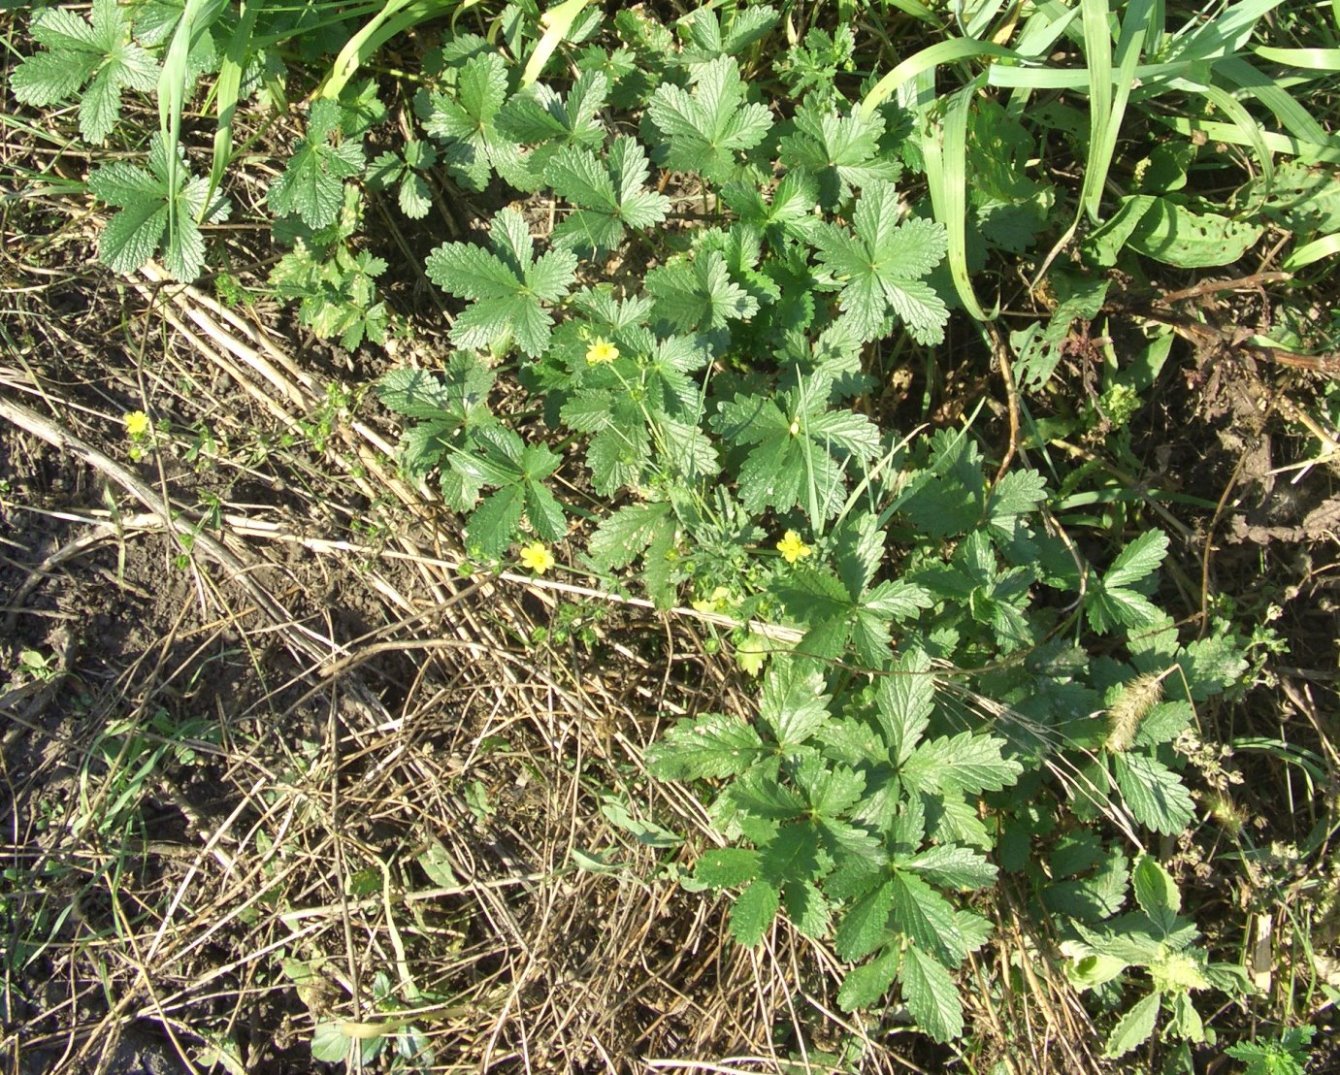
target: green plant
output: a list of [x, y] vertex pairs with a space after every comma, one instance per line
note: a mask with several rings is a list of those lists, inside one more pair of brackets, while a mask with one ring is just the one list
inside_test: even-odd
[[1106, 1044], [1106, 1056], [1121, 1057], [1146, 1041], [1155, 1033], [1161, 1012], [1168, 1012], [1168, 1036], [1192, 1042], [1205, 1041], [1206, 1031], [1192, 994], [1212, 987], [1231, 993], [1247, 990], [1245, 974], [1237, 964], [1212, 963], [1195, 943], [1199, 935], [1192, 923], [1180, 916], [1181, 900], [1176, 884], [1156, 860], [1142, 855], [1131, 872], [1131, 885], [1139, 910], [1115, 919], [1101, 929], [1090, 929], [1078, 921], [1073, 924], [1081, 939], [1067, 944], [1072, 980], [1082, 989], [1097, 989], [1115, 982], [1134, 968], [1142, 969], [1149, 977], [1150, 990], [1130, 1007], [1114, 1027]]
[[1275, 1040], [1246, 1042], [1231, 1046], [1225, 1050], [1229, 1056], [1245, 1065], [1245, 1075], [1304, 1075], [1309, 1057], [1309, 1047], [1315, 1034], [1315, 1028], [1308, 1026], [1287, 1029], [1281, 1037]]
[[[896, 992], [917, 1024], [941, 1042], [965, 1028], [954, 972], [989, 938], [988, 905], [1002, 868], [1023, 879], [1038, 915], [1058, 915], [1078, 984], [1119, 1000], [1119, 981], [1137, 974], [1151, 986], [1110, 1031], [1108, 1053], [1120, 1056], [1151, 1037], [1165, 1011], [1167, 1036], [1194, 1041], [1206, 1035], [1192, 992], [1246, 993], [1242, 978], [1211, 958], [1146, 840], [1185, 834], [1201, 810], [1185, 777], [1201, 704], [1241, 689], [1254, 639], [1207, 614], [1194, 638], [1158, 574], [1174, 545], [1152, 522], [1156, 490], [1118, 490], [1088, 466], [1063, 472], [1046, 453], [1064, 435], [1108, 436], [1119, 456], [1175, 342], [1171, 322], [1149, 318], [1130, 361], [1089, 333], [1092, 322], [1136, 307], [1124, 292], [1157, 272], [1229, 265], [1257, 247], [1268, 225], [1290, 233], [1298, 266], [1318, 265], [1337, 231], [1333, 183], [1311, 167], [1337, 158], [1335, 140], [1292, 96], [1319, 74], [1267, 75], [1257, 63], [1300, 64], [1307, 57], [1252, 43], [1277, 2], [1247, 0], [1204, 15], [1146, 1], [982, 7], [949, 20], [911, 0], [894, 5], [923, 33], [904, 56], [814, 12], [735, 3], [661, 25], [644, 9], [603, 16], [576, 0], [546, 13], [520, 3], [468, 27], [452, 24], [415, 86], [412, 133], [365, 165], [364, 144], [388, 121], [377, 84], [351, 85], [378, 45], [446, 6], [388, 3], [354, 32], [327, 6], [200, 23], [225, 49], [215, 87], [236, 105], [245, 73], [306, 31], [331, 27], [335, 57], [311, 92], [304, 133], [267, 193], [281, 256], [268, 282], [316, 333], [351, 348], [384, 341], [391, 316], [376, 290], [389, 265], [366, 245], [366, 192], [393, 194], [407, 219], [428, 220], [442, 188], [458, 199], [510, 189], [553, 211], [552, 230], [513, 205], [489, 214], [487, 246], [467, 236], [432, 248], [425, 275], [452, 300], [451, 353], [439, 369], [390, 371], [376, 383], [380, 401], [406, 420], [400, 462], [413, 481], [435, 480], [475, 563], [515, 559], [538, 575], [566, 561], [603, 583], [735, 620], [736, 659], [759, 681], [757, 715], [711, 713], [675, 724], [649, 756], [656, 776], [696, 782], [727, 844], [697, 857], [688, 885], [731, 894], [730, 933], [756, 945], [781, 917], [834, 949], [847, 966], [838, 999], [845, 1009], [887, 1011]], [[89, 190], [120, 209], [103, 232], [104, 260], [128, 272], [163, 247], [170, 272], [186, 280], [205, 266], [202, 226], [220, 218], [232, 117], [221, 116], [211, 181], [192, 178], [177, 137], [152, 136], [147, 171], [125, 161], [93, 171]], [[980, 405], [928, 432], [882, 391], [900, 365], [934, 365], [955, 307], [980, 322], [1012, 300], [1028, 307], [1006, 340], [986, 334], [1005, 383], [1008, 448]], [[1092, 400], [1053, 417], [1060, 369], [1077, 356], [1101, 372]], [[318, 451], [348, 401], [336, 394], [308, 432]], [[126, 38], [125, 19], [100, 2], [93, 32]], [[785, 26], [804, 45], [772, 64], [765, 46]], [[81, 83], [26, 91], [29, 104], [73, 97]], [[53, 62], [42, 54], [18, 67], [33, 88]], [[481, 820], [494, 809], [477, 781], [468, 804]], [[1037, 306], [1017, 298], [1014, 279], [1033, 274]], [[326, 1051], [351, 1056], [347, 1033]], [[55, 42], [42, 15], [33, 37]]]

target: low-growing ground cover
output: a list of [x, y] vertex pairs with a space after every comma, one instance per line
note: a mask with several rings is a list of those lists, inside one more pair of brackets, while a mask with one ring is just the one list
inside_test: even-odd
[[299, 5], [98, 1], [7, 15], [3, 488], [7, 787], [5, 1045], [15, 1070], [563, 1070], [1300, 1071], [1333, 1065], [1340, 897], [1336, 851], [1336, 323], [1332, 279], [1340, 217], [1334, 124], [1340, 9], [1255, 0], [1197, 10], [1146, 2], [657, 6]]

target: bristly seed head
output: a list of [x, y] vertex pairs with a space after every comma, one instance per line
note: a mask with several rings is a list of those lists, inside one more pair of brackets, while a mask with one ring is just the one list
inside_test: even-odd
[[1107, 750], [1114, 753], [1124, 752], [1132, 746], [1141, 723], [1163, 696], [1163, 676], [1159, 673], [1146, 673], [1127, 683], [1108, 711], [1109, 733], [1104, 745]]

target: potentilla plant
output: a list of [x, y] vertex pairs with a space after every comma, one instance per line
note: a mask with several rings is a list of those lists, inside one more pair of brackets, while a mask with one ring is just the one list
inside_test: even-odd
[[[901, 1004], [926, 1034], [947, 1042], [965, 1028], [955, 972], [991, 935], [985, 907], [1003, 868], [1035, 888], [1038, 913], [1056, 916], [1080, 986], [1118, 997], [1127, 977], [1147, 987], [1108, 1042], [1117, 1056], [1155, 1033], [1202, 1038], [1193, 992], [1244, 988], [1199, 949], [1170, 876], [1148, 854], [1153, 835], [1180, 835], [1197, 813], [1177, 746], [1201, 702], [1235, 685], [1247, 667], [1243, 642], [1227, 628], [1188, 643], [1157, 599], [1168, 536], [1148, 527], [1104, 564], [1090, 564], [1049, 513], [1049, 483], [1028, 465], [988, 466], [975, 421], [930, 432], [889, 428], [873, 391], [882, 353], [943, 343], [952, 305], [977, 310], [966, 275], [969, 239], [991, 253], [1039, 250], [1058, 189], [1027, 174], [1038, 149], [1020, 114], [1032, 73], [1061, 34], [1111, 51], [1110, 26], [1084, 3], [1081, 24], [1061, 10], [1030, 14], [1013, 49], [960, 37], [959, 55], [991, 56], [997, 65], [947, 102], [927, 100], [923, 63], [861, 88], [852, 77], [853, 31], [810, 28], [769, 79], [765, 40], [783, 21], [765, 5], [699, 11], [667, 28], [640, 9], [623, 9], [603, 31], [598, 11], [561, 25], [510, 5], [491, 36], [448, 29], [402, 122], [414, 135], [369, 161], [363, 141], [389, 121], [375, 84], [350, 81], [366, 53], [345, 50], [306, 108], [304, 134], [269, 185], [267, 205], [287, 250], [269, 280], [314, 330], [351, 348], [385, 339], [391, 317], [375, 290], [387, 263], [361, 247], [364, 187], [391, 193], [408, 219], [429, 220], [438, 194], [514, 197], [476, 235], [438, 243], [426, 257], [426, 277], [457, 304], [442, 368], [391, 371], [377, 383], [381, 402], [405, 419], [401, 464], [411, 479], [435, 482], [479, 562], [515, 561], [537, 574], [574, 568], [622, 587], [641, 587], [661, 609], [687, 603], [735, 618], [741, 662], [759, 679], [755, 712], [705, 714], [676, 723], [650, 753], [653, 774], [695, 785], [729, 845], [697, 856], [694, 887], [731, 894], [730, 935], [755, 946], [782, 920], [833, 949], [847, 967], [838, 1000], [849, 1011]], [[102, 235], [103, 260], [127, 272], [158, 252], [179, 279], [193, 279], [207, 262], [201, 230], [227, 211], [217, 180], [196, 178], [180, 146], [155, 134], [146, 164], [104, 164], [90, 176], [90, 192], [119, 209]], [[15, 70], [15, 94], [31, 105], [82, 97], [80, 127], [91, 142], [114, 132], [121, 92], [149, 89], [156, 60], [128, 5], [96, 0], [90, 21], [60, 10], [33, 19], [38, 52]], [[1148, 198], [1122, 206], [1131, 228], [1096, 228], [1050, 325], [1020, 330], [1020, 387], [1044, 386], [1074, 318], [1095, 316], [1104, 294], [1082, 272], [1158, 246], [1159, 225], [1189, 208]], [[244, 91], [279, 95], [268, 47], [302, 32], [290, 14], [200, 17], [192, 54], [234, 104]], [[493, 409], [500, 380], [528, 391], [539, 419], [518, 425]], [[1171, 62], [1209, 63], [1213, 42], [1199, 38], [1170, 47]], [[1109, 81], [1092, 83], [1109, 135], [1122, 116]], [[1118, 63], [1134, 65], [1141, 48], [1129, 12], [1119, 31]], [[1234, 7], [1225, 55], [1260, 15]], [[1023, 87], [1007, 104], [974, 104], [990, 84]], [[559, 479], [590, 491], [581, 508], [559, 492]], [[968, 159], [981, 167], [971, 206], [965, 196]], [[1047, 123], [1082, 125], [1057, 102]]]

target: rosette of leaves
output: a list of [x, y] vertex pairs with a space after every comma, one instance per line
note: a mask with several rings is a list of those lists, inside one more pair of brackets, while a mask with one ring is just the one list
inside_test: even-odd
[[651, 752], [651, 772], [666, 779], [726, 779], [714, 809], [723, 828], [740, 834], [742, 846], [709, 851], [695, 865], [694, 879], [715, 889], [740, 889], [729, 914], [731, 934], [742, 944], [758, 944], [779, 913], [785, 913], [802, 934], [831, 939], [838, 954], [852, 965], [838, 998], [846, 1010], [876, 1005], [897, 982], [906, 1005], [923, 1029], [939, 1041], [949, 1040], [962, 1032], [962, 1004], [951, 973], [989, 934], [986, 920], [956, 904], [950, 894], [989, 886], [997, 873], [978, 848], [991, 846], [974, 804], [982, 792], [1011, 785], [1022, 771], [1019, 763], [1002, 755], [1004, 740], [981, 733], [942, 734], [936, 727], [934, 684], [925, 657], [910, 652], [898, 661], [875, 689], [834, 699], [819, 665], [806, 659], [775, 656], [764, 679], [756, 722], [714, 713], [678, 723]]
[[1204, 1022], [1196, 1007], [1193, 994], [1212, 988], [1234, 995], [1248, 991], [1247, 975], [1239, 965], [1210, 962], [1206, 951], [1196, 943], [1201, 935], [1192, 922], [1181, 916], [1181, 895], [1173, 879], [1155, 859], [1143, 854], [1131, 872], [1131, 885], [1138, 909], [1109, 921], [1100, 928], [1072, 922], [1080, 940], [1064, 942], [1063, 950], [1069, 957], [1068, 975], [1076, 987], [1090, 991], [1121, 982], [1137, 969], [1148, 975], [1149, 991], [1127, 1009], [1110, 1032], [1104, 1054], [1115, 1059], [1129, 1052], [1153, 1036], [1161, 1017], [1166, 1016], [1165, 1036], [1196, 1043], [1206, 1041]]

